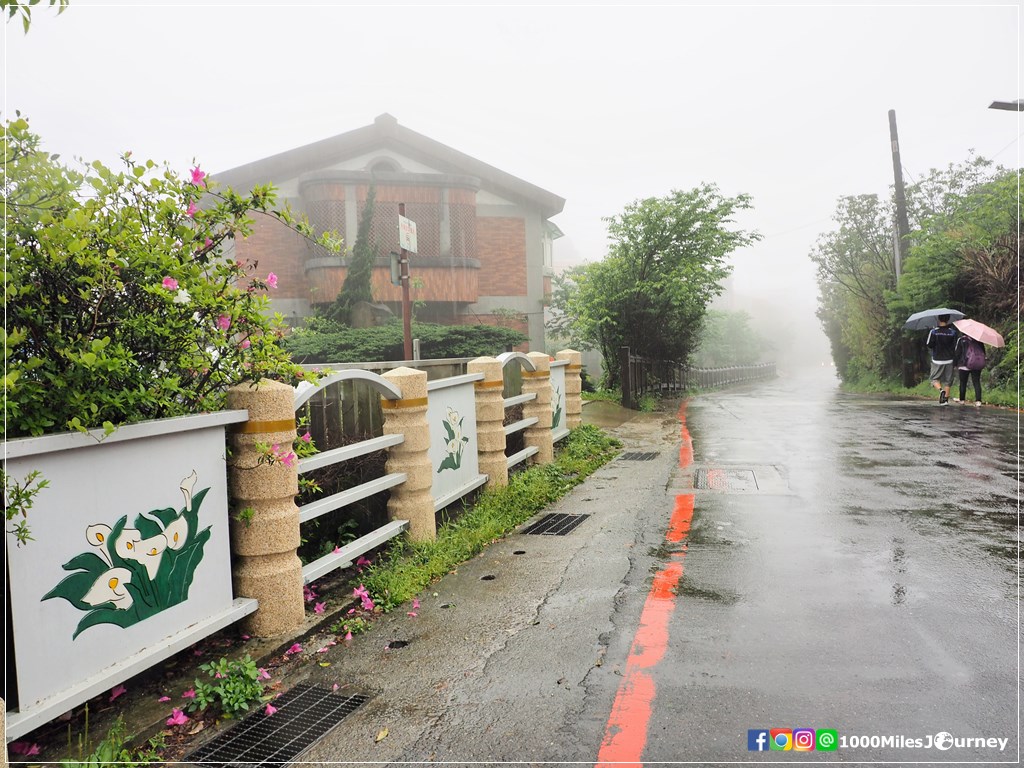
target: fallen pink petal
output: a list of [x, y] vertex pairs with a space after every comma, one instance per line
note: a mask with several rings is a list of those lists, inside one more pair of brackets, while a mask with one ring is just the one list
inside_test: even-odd
[[344, 638], [345, 641], [351, 641], [353, 638], [351, 631], [350, 631], [348, 632], [347, 632]]
[[418, 610], [420, 608], [420, 604], [419, 600], [414, 598], [412, 605], [412, 609], [414, 610]]
[[196, 697], [196, 693], [194, 689], [188, 689], [182, 693], [182, 698], [188, 698], [193, 699]]
[[241, 639], [246, 641], [250, 639], [252, 637], [246, 634], [242, 634], [244, 635], [241, 635]]
[[319, 654], [328, 652], [329, 648], [329, 646], [325, 646], [320, 648], [315, 652]]
[[347, 612], [348, 616], [349, 615], [355, 614], [356, 610], [355, 608], [350, 608]]
[[271, 679], [270, 673], [264, 668], [259, 668], [259, 679]]
[[172, 711], [172, 716], [165, 723], [170, 726], [181, 725], [188, 722], [189, 718], [179, 708], [174, 708]]
[[341, 548], [340, 546], [336, 546], [332, 551], [333, 554], [337, 554], [341, 552]]
[[119, 685], [112, 689], [110, 695], [109, 702], [113, 702], [117, 698], [127, 692], [127, 690], [124, 685]]
[[417, 617], [418, 614], [417, 613], [413, 611], [409, 611], [408, 613], [407, 611], [407, 616], [413, 617]]
[[332, 688], [332, 691], [336, 691], [340, 688], [339, 684], [335, 683]]
[[13, 754], [28, 756], [37, 755], [40, 751], [38, 744], [25, 741], [19, 741], [8, 744], [8, 750]]
[[314, 607], [314, 612], [318, 614], [324, 613], [326, 605], [324, 602], [317, 602]]
[[372, 561], [360, 555], [356, 563], [357, 566], [366, 566], [370, 565]]
[[278, 711], [276, 707], [272, 706], [272, 704], [268, 703], [265, 709], [265, 715], [269, 716], [272, 715]]
[[302, 644], [296, 643], [284, 653], [285, 655], [289, 655], [303, 652]]
[[168, 696], [163, 696], [158, 699], [158, 702], [162, 703], [165, 702], [170, 701], [170, 697]]

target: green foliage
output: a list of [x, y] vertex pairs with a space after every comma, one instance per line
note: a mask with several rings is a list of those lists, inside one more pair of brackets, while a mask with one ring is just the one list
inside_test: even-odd
[[480, 552], [490, 543], [507, 534], [549, 504], [558, 499], [617, 454], [621, 444], [593, 425], [580, 425], [562, 442], [554, 462], [543, 466], [534, 466], [510, 476], [508, 486], [483, 492], [470, 509], [453, 522], [441, 527], [435, 540], [413, 543], [400, 539], [395, 542], [386, 556], [368, 569], [363, 582], [377, 606], [387, 611], [408, 601], [431, 583]]
[[[401, 322], [395, 322], [371, 328], [357, 329], [346, 327], [325, 319], [311, 317], [305, 328], [296, 330], [283, 341], [284, 348], [300, 363], [335, 363], [399, 360], [404, 358], [404, 339]], [[422, 358], [427, 359], [460, 358], [497, 355], [509, 348], [529, 341], [525, 335], [512, 329], [486, 325], [471, 325], [449, 326], [413, 322], [412, 327], [413, 338], [420, 338]]]
[[[297, 221], [287, 209], [275, 210], [274, 188], [260, 185], [243, 197], [228, 189], [220, 193], [197, 167], [184, 179], [150, 161], [138, 163], [125, 153], [120, 172], [96, 162], [74, 171], [40, 149], [40, 140], [20, 116], [2, 128], [3, 182], [7, 234], [5, 272], [5, 417], [8, 437], [38, 435], [50, 430], [103, 428], [108, 432], [123, 423], [216, 410], [223, 406], [228, 386], [270, 378], [294, 383], [309, 376], [291, 361], [278, 342], [285, 328], [279, 318], [268, 318], [266, 290], [274, 288], [276, 275], [256, 275], [256, 265], [224, 258], [223, 249], [251, 232], [253, 212], [269, 215], [306, 236], [312, 235], [307, 221]], [[320, 243], [337, 250], [338, 242], [324, 234]]]
[[[20, 15], [22, 20], [24, 33], [27, 33], [31, 24], [31, 13], [32, 7], [40, 4], [42, 0], [27, 0], [27, 2], [22, 2], [18, 0], [0, 0], [0, 13], [6, 11], [8, 16], [8, 21], [12, 20], [16, 15]], [[47, 0], [49, 6], [53, 7], [58, 6], [58, 16], [69, 6], [69, 0]]]
[[130, 768], [161, 762], [160, 751], [166, 746], [162, 735], [153, 736], [141, 747], [130, 747], [132, 737], [128, 735], [123, 721], [123, 717], [119, 715], [112, 726], [93, 752], [88, 755], [83, 755], [85, 747], [81, 738], [78, 747], [78, 759], [66, 759], [59, 761], [62, 768], [107, 768], [115, 765]]
[[[836, 206], [836, 229], [821, 236], [810, 257], [817, 264], [820, 293], [818, 315], [831, 342], [834, 362], [843, 382], [884, 381], [900, 377], [906, 354], [910, 362], [927, 356], [922, 353], [924, 333], [906, 334], [901, 327], [912, 312], [945, 305], [1003, 331], [1016, 327], [1021, 273], [1017, 256], [1020, 238], [1019, 171], [1006, 171], [981, 158], [972, 157], [963, 163], [932, 172], [907, 189], [909, 217], [913, 225], [910, 254], [905, 253], [898, 284], [892, 242], [893, 203], [870, 195], [842, 198]], [[990, 350], [990, 375], [997, 391], [1018, 379], [1016, 356], [1004, 351]]]
[[370, 234], [374, 215], [376, 188], [371, 184], [358, 226], [357, 235], [344, 283], [341, 290], [333, 303], [329, 305], [325, 311], [325, 316], [344, 325], [350, 322], [350, 312], [353, 306], [360, 302], [372, 302], [372, 273], [377, 251], [376, 244], [370, 242]]
[[264, 694], [265, 689], [257, 665], [248, 654], [244, 658], [231, 660], [223, 658], [216, 662], [207, 663], [200, 666], [201, 671], [206, 672], [211, 682], [196, 679], [194, 687], [195, 697], [189, 707], [189, 711], [204, 710], [211, 705], [217, 706], [225, 715], [232, 716], [248, 710], [250, 704], [258, 702]]
[[724, 366], [749, 365], [761, 361], [763, 353], [773, 348], [770, 342], [750, 327], [750, 315], [742, 311], [736, 312], [717, 310], [709, 310], [705, 317], [699, 337], [698, 346], [690, 362], [696, 367], [714, 368]]
[[708, 303], [721, 292], [721, 281], [731, 272], [725, 258], [732, 252], [761, 238], [758, 234], [729, 229], [735, 213], [751, 207], [749, 196], [723, 197], [715, 186], [706, 184], [688, 191], [674, 191], [664, 198], [649, 198], [629, 204], [621, 215], [607, 218], [611, 248], [605, 260], [573, 269], [556, 282], [551, 301], [555, 316], [550, 329], [578, 341], [583, 347], [600, 349], [606, 362], [606, 379], [609, 386], [617, 385], [618, 370], [607, 362], [617, 360], [619, 346], [629, 346], [634, 354], [654, 359], [685, 363], [696, 346], [698, 334]]
[[7, 473], [5, 469], [0, 468], [0, 477], [3, 487], [6, 520], [9, 522], [20, 516], [21, 517], [8, 532], [15, 536], [18, 546], [25, 544], [32, 539], [27, 521], [27, 512], [32, 506], [36, 495], [49, 485], [49, 480], [40, 479], [41, 473], [37, 470], [31, 471], [22, 482]]

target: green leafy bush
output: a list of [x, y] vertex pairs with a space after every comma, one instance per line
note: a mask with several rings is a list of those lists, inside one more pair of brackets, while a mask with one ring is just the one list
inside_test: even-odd
[[189, 711], [204, 710], [211, 705], [217, 706], [226, 715], [234, 715], [248, 710], [250, 704], [258, 702], [264, 694], [264, 685], [260, 677], [260, 672], [251, 656], [247, 655], [242, 659], [229, 660], [223, 657], [218, 661], [201, 665], [200, 669], [207, 673], [212, 682], [196, 680], [194, 688], [195, 695]]
[[[5, 419], [8, 437], [103, 426], [109, 431], [122, 423], [215, 410], [223, 406], [228, 386], [269, 377], [293, 383], [306, 376], [279, 345], [284, 329], [279, 318], [266, 318], [267, 292], [276, 286], [276, 275], [257, 273], [255, 262], [239, 262], [227, 255], [233, 241], [251, 233], [251, 212], [269, 215], [309, 237], [309, 223], [295, 220], [287, 209], [275, 211], [275, 189], [260, 185], [245, 196], [217, 188], [197, 166], [184, 178], [149, 161], [137, 162], [126, 152], [120, 171], [96, 162], [74, 171], [41, 149], [41, 141], [20, 115], [2, 127], [3, 181], [7, 237], [4, 282]], [[336, 251], [338, 244], [328, 233], [320, 243]]]
[[[341, 363], [398, 360], [404, 359], [404, 341], [402, 325], [397, 321], [386, 325], [360, 329], [347, 327], [322, 318], [312, 318], [304, 328], [296, 330], [283, 340], [283, 345], [298, 363]], [[420, 339], [421, 355], [425, 359], [462, 358], [497, 355], [514, 346], [527, 342], [529, 337], [513, 329], [484, 325], [470, 325], [448, 326], [424, 323], [412, 323], [412, 336]]]

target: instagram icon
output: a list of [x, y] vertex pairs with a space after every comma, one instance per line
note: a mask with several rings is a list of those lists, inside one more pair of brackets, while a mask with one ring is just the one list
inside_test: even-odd
[[793, 739], [793, 749], [796, 751], [813, 751], [815, 748], [815, 733], [814, 729], [803, 728], [793, 729], [792, 735]]

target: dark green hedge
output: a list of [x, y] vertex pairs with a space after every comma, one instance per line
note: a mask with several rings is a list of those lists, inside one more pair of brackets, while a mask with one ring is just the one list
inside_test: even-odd
[[[358, 329], [338, 325], [322, 319], [314, 319], [308, 323], [306, 328], [294, 330], [284, 341], [283, 345], [295, 362], [304, 364], [321, 363], [372, 362], [404, 359], [404, 344], [402, 324], [398, 322], [372, 328]], [[420, 340], [420, 352], [423, 359], [459, 358], [497, 355], [514, 346], [527, 342], [529, 338], [517, 330], [485, 325], [468, 325], [450, 326], [413, 322], [412, 335]]]

